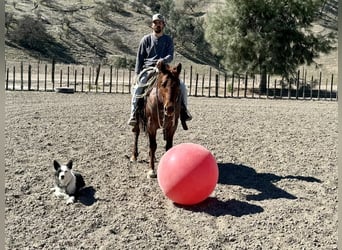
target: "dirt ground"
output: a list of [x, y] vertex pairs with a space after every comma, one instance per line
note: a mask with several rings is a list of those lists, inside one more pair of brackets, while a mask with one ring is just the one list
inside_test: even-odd
[[[190, 130], [185, 132], [180, 126], [175, 135], [175, 144], [186, 142], [198, 143], [210, 150], [216, 158], [219, 169], [219, 180], [213, 193], [203, 202], [194, 206], [181, 206], [173, 203], [163, 195], [156, 179], [147, 179], [147, 163], [143, 160], [130, 166], [127, 157], [130, 153], [133, 137], [127, 122], [130, 104], [130, 95], [85, 93], [65, 94], [50, 92], [15, 92], [6, 92], [5, 163], [5, 194], [6, 200], [5, 237], [6, 249], [244, 249], [321, 249], [328, 250], [337, 248], [337, 102], [251, 99], [189, 98], [189, 106], [194, 118], [189, 124]], [[53, 163], [55, 159], [65, 164], [70, 159], [74, 160], [74, 169], [82, 174], [87, 183], [78, 203], [68, 205], [55, 197], [50, 191], [53, 186]], [[141, 160], [147, 159], [147, 139], [143, 136], [140, 141]], [[157, 155], [158, 160], [164, 152], [164, 143], [159, 132]]]

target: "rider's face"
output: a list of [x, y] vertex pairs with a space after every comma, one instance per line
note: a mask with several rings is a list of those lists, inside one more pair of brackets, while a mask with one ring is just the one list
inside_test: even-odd
[[159, 20], [156, 20], [152, 22], [152, 29], [155, 31], [153, 32], [160, 33], [161, 33], [164, 27], [164, 22]]

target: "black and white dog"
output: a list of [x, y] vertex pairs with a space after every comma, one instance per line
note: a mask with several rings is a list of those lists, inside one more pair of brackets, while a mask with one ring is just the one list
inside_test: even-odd
[[51, 189], [54, 190], [54, 193], [57, 197], [65, 199], [67, 202], [67, 204], [76, 202], [75, 201], [75, 196], [77, 196], [79, 190], [85, 186], [85, 183], [83, 177], [78, 173], [72, 171], [72, 166], [73, 162], [71, 160], [65, 165], [63, 165], [59, 164], [55, 159], [53, 163], [54, 164], [55, 174], [55, 187]]

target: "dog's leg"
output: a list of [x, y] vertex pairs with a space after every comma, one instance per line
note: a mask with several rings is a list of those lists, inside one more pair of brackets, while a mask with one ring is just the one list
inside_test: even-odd
[[62, 190], [58, 187], [55, 187], [54, 190], [55, 190], [54, 192], [55, 196], [59, 198], [68, 199], [69, 197], [69, 195], [67, 194]]
[[69, 198], [68, 198], [66, 203], [69, 204], [76, 202], [75, 201], [75, 197], [73, 196], [69, 196]]

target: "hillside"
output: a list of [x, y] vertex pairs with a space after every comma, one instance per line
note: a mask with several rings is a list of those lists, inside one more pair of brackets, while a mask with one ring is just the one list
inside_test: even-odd
[[[50, 54], [56, 53], [56, 51], [61, 50], [65, 58], [65, 62], [90, 63], [103, 58], [110, 60], [114, 57], [119, 56], [123, 56], [134, 57], [137, 46], [140, 39], [143, 34], [149, 32], [149, 28], [146, 22], [149, 21], [150, 16], [146, 10], [146, 14], [140, 14], [128, 8], [123, 12], [111, 12], [105, 13], [106, 9], [101, 6], [101, 4], [91, 0], [87, 1], [42, 1], [28, 0], [19, 2], [14, 0], [8, 0], [5, 9], [7, 16], [9, 13], [13, 24], [28, 16], [40, 21], [44, 26], [48, 35], [51, 36], [49, 42]], [[34, 51], [27, 50], [7, 41], [6, 42], [6, 59], [10, 60], [25, 59], [29, 59], [33, 57], [44, 57]], [[11, 30], [11, 23], [8, 29]]]
[[[19, 2], [15, 0], [6, 0], [5, 6], [6, 22], [6, 36], [5, 55], [7, 61], [32, 60], [51, 60], [52, 56], [58, 61], [66, 63], [76, 63], [89, 64], [102, 62], [107, 63], [112, 63], [119, 59], [126, 58], [130, 63], [134, 62], [135, 54], [140, 40], [143, 35], [150, 32], [149, 26], [151, 15], [156, 12], [139, 1], [117, 1], [95, 0], [77, 0], [73, 1], [61, 0], [24, 0]], [[337, 29], [337, 0], [328, 0], [322, 10], [322, 18], [317, 30], [328, 29]], [[28, 49], [18, 43], [13, 42], [13, 29], [22, 23], [31, 28], [36, 37], [42, 38], [29, 44], [36, 49]], [[186, 64], [211, 64], [209, 57], [197, 58], [189, 52], [183, 51], [176, 45], [176, 51], [175, 60]], [[193, 12], [204, 13], [219, 7], [221, 1], [209, 2], [205, 1], [197, 6]], [[333, 72], [337, 71], [337, 53], [335, 51], [328, 55], [323, 55], [319, 62], [325, 64], [326, 57], [330, 67], [336, 67]]]

